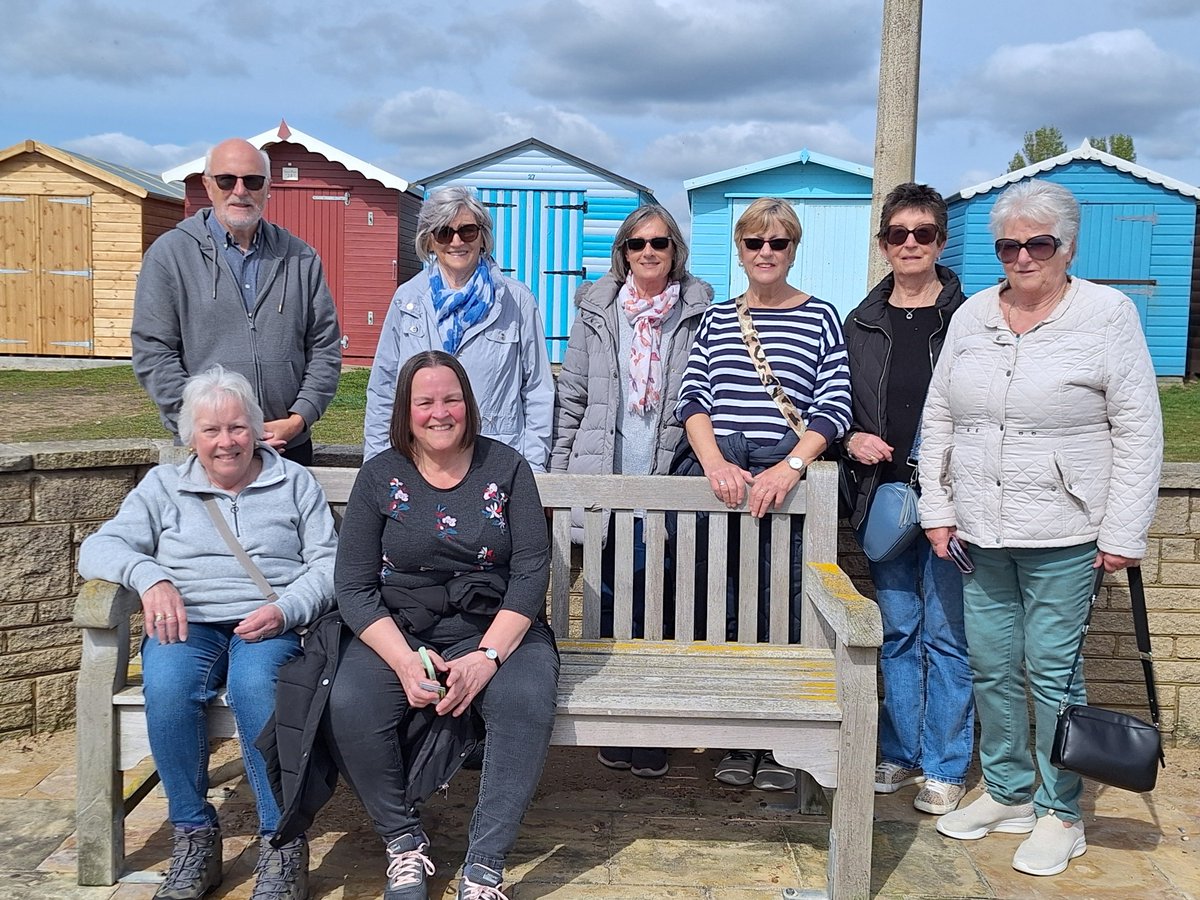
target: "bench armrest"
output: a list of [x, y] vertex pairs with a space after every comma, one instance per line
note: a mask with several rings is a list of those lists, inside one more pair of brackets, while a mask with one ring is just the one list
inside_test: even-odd
[[808, 599], [823, 621], [836, 636], [839, 645], [853, 647], [880, 647], [883, 637], [881, 616], [877, 605], [857, 591], [850, 579], [840, 567], [832, 563], [808, 563], [804, 587]]
[[78, 628], [94, 628], [106, 630], [116, 629], [123, 623], [127, 624], [131, 615], [141, 609], [140, 599], [135, 592], [118, 584], [97, 579], [85, 581], [81, 588], [75, 604], [73, 623]]

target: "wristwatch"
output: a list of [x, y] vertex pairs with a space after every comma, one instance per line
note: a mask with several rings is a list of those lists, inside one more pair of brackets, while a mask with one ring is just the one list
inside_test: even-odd
[[801, 457], [797, 456], [787, 456], [787, 462], [789, 467], [798, 473], [803, 473], [809, 464]]
[[483, 652], [488, 659], [494, 662], [499, 669], [501, 662], [498, 651], [494, 648], [479, 646], [478, 651]]

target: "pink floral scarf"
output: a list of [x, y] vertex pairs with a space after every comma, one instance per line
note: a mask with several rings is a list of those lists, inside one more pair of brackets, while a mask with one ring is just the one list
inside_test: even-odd
[[620, 289], [618, 297], [626, 316], [634, 331], [629, 368], [630, 384], [630, 411], [644, 416], [653, 411], [659, 403], [662, 383], [662, 363], [660, 353], [663, 321], [678, 300], [680, 289], [679, 282], [671, 282], [662, 293], [652, 297], [639, 297], [631, 276]]

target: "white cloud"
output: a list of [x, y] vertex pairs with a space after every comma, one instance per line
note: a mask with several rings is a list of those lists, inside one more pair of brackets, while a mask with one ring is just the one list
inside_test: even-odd
[[118, 132], [112, 132], [87, 136], [60, 142], [61, 148], [99, 159], [143, 170], [157, 175], [170, 168], [203, 155], [211, 145], [207, 143], [193, 143], [188, 146], [168, 143], [150, 144], [140, 139]]

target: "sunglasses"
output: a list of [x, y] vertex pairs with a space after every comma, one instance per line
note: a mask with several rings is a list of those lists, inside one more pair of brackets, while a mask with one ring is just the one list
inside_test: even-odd
[[478, 238], [481, 230], [480, 226], [476, 224], [468, 224], [455, 229], [448, 226], [444, 226], [435, 230], [432, 236], [438, 244], [449, 245], [456, 233], [464, 244], [469, 244]]
[[266, 183], [267, 175], [246, 175], [220, 174], [218, 175], [210, 176], [221, 190], [228, 191], [233, 190], [239, 179], [248, 191], [257, 191], [262, 189]]
[[927, 245], [933, 243], [939, 238], [941, 231], [938, 226], [931, 224], [923, 224], [914, 229], [908, 229], [899, 225], [891, 225], [879, 236], [891, 246], [900, 246], [906, 243], [909, 235], [913, 236], [918, 244]]
[[643, 238], [628, 238], [625, 242], [626, 249], [632, 252], [638, 252], [643, 250], [648, 243], [653, 250], [662, 251], [668, 249], [671, 244], [671, 237], [654, 237], [649, 239]]
[[765, 243], [774, 251], [778, 252], [786, 250], [792, 242], [792, 238], [784, 238], [765, 239], [761, 238], [743, 238], [742, 242], [748, 251], [760, 251]]
[[958, 539], [956, 535], [952, 535], [949, 539], [947, 546], [947, 550], [950, 560], [959, 570], [962, 574], [972, 574], [975, 570], [974, 564], [962, 543]]
[[1021, 250], [1025, 249], [1032, 259], [1042, 261], [1050, 259], [1062, 245], [1062, 241], [1056, 237], [1047, 234], [1034, 236], [1024, 242], [1020, 242], [1010, 239], [997, 239], [994, 244], [996, 255], [1002, 263], [1008, 264], [1016, 261]]

